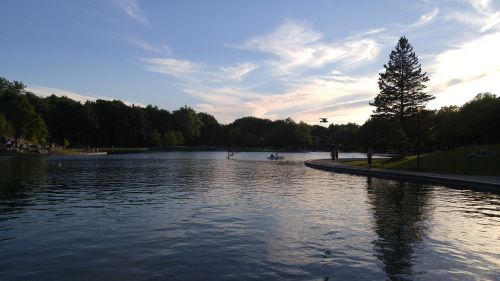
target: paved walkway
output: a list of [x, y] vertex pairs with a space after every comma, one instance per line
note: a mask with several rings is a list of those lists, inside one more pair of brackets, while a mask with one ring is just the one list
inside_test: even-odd
[[447, 184], [483, 188], [495, 190], [500, 190], [500, 177], [472, 176], [465, 175], [443, 174], [396, 170], [360, 167], [345, 165], [341, 162], [334, 162], [330, 159], [318, 159], [316, 160], [309, 160], [305, 161], [305, 165], [309, 167], [323, 170], [354, 174], [376, 176], [381, 177], [424, 181], [442, 184]]

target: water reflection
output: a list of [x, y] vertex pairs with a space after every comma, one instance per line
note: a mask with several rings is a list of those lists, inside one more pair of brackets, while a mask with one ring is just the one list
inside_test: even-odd
[[426, 233], [426, 225], [427, 215], [426, 206], [428, 198], [428, 192], [426, 188], [420, 184], [380, 179], [374, 179], [367, 177], [367, 192], [372, 211], [374, 224], [374, 229], [378, 236], [374, 243], [375, 256], [384, 263], [384, 270], [391, 279], [405, 279], [402, 277], [415, 275], [413, 264], [415, 248], [418, 247]]
[[39, 180], [47, 171], [47, 167], [42, 157], [32, 156], [25, 156], [21, 157], [4, 157], [0, 158], [0, 199], [16, 196], [21, 196], [25, 186], [30, 185], [35, 181]]
[[244, 159], [227, 160], [224, 153], [158, 153], [101, 157], [58, 157], [1, 160], [0, 167], [0, 279], [15, 280], [213, 280], [323, 280], [424, 279], [428, 280], [457, 279], [495, 279], [495, 273], [500, 271], [500, 249], [497, 242], [500, 229], [500, 196], [496, 194], [459, 190], [433, 185], [422, 185], [321, 171], [304, 167], [303, 161], [265, 161], [261, 154], [250, 154]]

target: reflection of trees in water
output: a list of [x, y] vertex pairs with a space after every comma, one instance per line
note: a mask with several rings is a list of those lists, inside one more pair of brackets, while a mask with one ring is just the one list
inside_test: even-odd
[[5, 158], [0, 159], [0, 221], [3, 219], [1, 215], [14, 212], [21, 211], [28, 205], [30, 199], [28, 195], [29, 190], [34, 186], [34, 182], [39, 181], [47, 171], [46, 163], [44, 157], [32, 156], [17, 156], [13, 157]]
[[15, 156], [17, 157], [12, 157], [0, 159], [0, 198], [21, 197], [28, 186], [35, 181], [39, 180], [41, 176], [46, 173], [46, 162], [43, 157], [35, 156]]
[[413, 274], [412, 269], [412, 262], [415, 245], [419, 243], [426, 229], [425, 224], [426, 216], [425, 207], [428, 197], [425, 188], [418, 184], [378, 179], [372, 179], [369, 177], [367, 181], [367, 188], [369, 201], [372, 205], [374, 220], [374, 229], [379, 238], [373, 242], [377, 258], [384, 263], [384, 270], [391, 279], [402, 279]]

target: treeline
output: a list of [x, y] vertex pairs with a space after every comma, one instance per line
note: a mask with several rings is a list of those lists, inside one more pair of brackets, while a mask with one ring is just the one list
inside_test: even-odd
[[239, 119], [228, 125], [222, 125], [210, 114], [197, 112], [191, 108], [186, 106], [172, 112], [149, 105], [145, 107], [127, 105], [120, 101], [99, 100], [82, 103], [66, 97], [58, 97], [54, 95], [47, 97], [39, 97], [25, 90], [25, 85], [16, 81], [10, 81], [0, 77], [0, 136], [26, 139], [38, 144], [56, 144], [74, 147], [145, 147], [159, 147], [185, 145], [192, 146], [247, 147], [268, 147], [290, 149], [303, 149], [311, 143], [311, 127], [303, 122], [297, 123], [290, 119], [271, 121], [271, 120], [248, 117]]
[[379, 151], [390, 151], [399, 152], [403, 140], [403, 146], [410, 151], [417, 151], [419, 137], [421, 150], [426, 151], [444, 150], [462, 146], [496, 144], [500, 144], [500, 98], [490, 93], [482, 93], [460, 107], [454, 106], [443, 107], [438, 110], [426, 110], [410, 115], [403, 123], [402, 128], [399, 119], [370, 118], [361, 127], [355, 124], [341, 125], [330, 125], [328, 129], [336, 142], [345, 144], [345, 148], [356, 150], [371, 147]]
[[272, 120], [253, 117], [240, 118], [227, 125], [221, 124], [210, 114], [197, 112], [186, 106], [172, 112], [155, 106], [129, 106], [120, 101], [97, 100], [81, 103], [65, 97], [50, 96], [42, 98], [26, 91], [24, 84], [16, 81], [10, 81], [0, 77], [0, 136], [26, 139], [38, 144], [56, 144], [74, 147], [162, 147], [183, 145], [192, 146], [210, 146], [222, 148], [268, 148], [294, 150], [330, 149], [332, 143], [342, 144], [342, 150], [366, 150], [367, 146], [379, 150], [397, 150], [401, 141], [401, 133], [409, 149], [415, 149], [420, 131], [422, 147], [426, 150], [445, 149], [463, 145], [500, 143], [500, 99], [491, 94], [481, 94], [461, 107], [444, 107], [437, 111], [425, 110], [420, 113], [421, 131], [418, 130], [418, 113], [405, 120], [404, 131], [397, 121], [371, 118], [361, 126], [353, 123], [340, 125], [332, 124], [328, 127], [298, 123], [289, 118], [280, 120]]

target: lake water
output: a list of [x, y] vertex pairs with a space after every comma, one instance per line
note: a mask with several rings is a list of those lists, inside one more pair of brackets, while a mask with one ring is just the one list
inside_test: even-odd
[[[164, 153], [115, 155], [96, 157], [28, 157], [0, 159], [0, 280], [306, 280], [500, 280], [500, 193], [342, 174], [311, 169], [304, 166], [303, 159], [328, 158], [328, 153], [283, 153], [287, 161], [270, 161], [265, 159], [269, 153], [237, 153], [233, 160], [226, 160], [224, 152], [205, 152], [181, 153]], [[341, 157], [364, 156], [341, 154]]]

